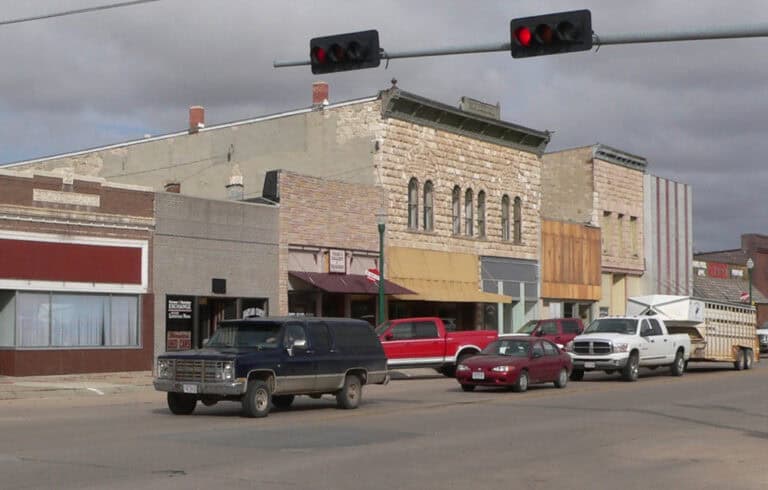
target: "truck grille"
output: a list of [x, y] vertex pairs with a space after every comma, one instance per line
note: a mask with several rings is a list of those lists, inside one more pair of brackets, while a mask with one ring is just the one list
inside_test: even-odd
[[574, 343], [574, 352], [578, 354], [607, 354], [611, 353], [612, 349], [610, 342], [602, 341], [580, 341]]
[[216, 382], [216, 371], [222, 372], [224, 361], [202, 360], [183, 360], [177, 359], [175, 362], [175, 374], [174, 379], [178, 381], [203, 382]]

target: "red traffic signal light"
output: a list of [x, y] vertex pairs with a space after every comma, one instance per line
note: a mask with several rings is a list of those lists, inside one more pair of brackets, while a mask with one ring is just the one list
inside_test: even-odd
[[320, 74], [374, 67], [380, 66], [380, 52], [378, 31], [373, 30], [334, 35], [310, 39], [310, 61], [313, 74]]
[[520, 58], [590, 50], [592, 45], [591, 11], [581, 10], [555, 13], [537, 16], [513, 19], [510, 24], [511, 36], [511, 53], [513, 57]]

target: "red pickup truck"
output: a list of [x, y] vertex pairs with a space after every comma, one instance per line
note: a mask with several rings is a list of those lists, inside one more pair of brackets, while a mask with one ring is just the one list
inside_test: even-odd
[[550, 319], [530, 320], [516, 331], [515, 334], [527, 335], [539, 337], [549, 340], [562, 348], [577, 336], [583, 332], [584, 328], [583, 324], [580, 318], [552, 318]]
[[375, 328], [388, 359], [388, 368], [406, 368], [425, 367], [434, 368], [446, 376], [453, 377], [455, 373], [455, 366], [464, 359], [478, 353], [498, 336], [496, 331], [488, 330], [474, 331], [453, 331], [445, 325], [442, 319], [437, 317], [420, 317], [416, 318], [404, 318], [387, 321]]

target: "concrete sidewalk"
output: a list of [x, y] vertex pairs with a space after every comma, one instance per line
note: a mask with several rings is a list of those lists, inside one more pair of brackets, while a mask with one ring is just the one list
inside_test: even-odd
[[133, 372], [99, 373], [60, 375], [18, 377], [0, 376], [0, 400], [5, 400], [35, 398], [45, 398], [64, 395], [73, 396], [102, 396], [115, 393], [148, 389], [152, 389], [152, 371], [139, 371]]

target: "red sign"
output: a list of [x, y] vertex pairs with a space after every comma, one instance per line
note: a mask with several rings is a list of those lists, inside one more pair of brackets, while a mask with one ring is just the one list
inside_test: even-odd
[[707, 265], [707, 276], [714, 278], [728, 279], [728, 268], [727, 264], [720, 263], [708, 262]]
[[368, 269], [366, 272], [366, 279], [371, 282], [378, 282], [380, 279], [379, 270], [377, 269]]

